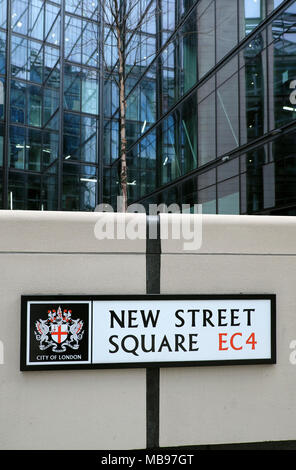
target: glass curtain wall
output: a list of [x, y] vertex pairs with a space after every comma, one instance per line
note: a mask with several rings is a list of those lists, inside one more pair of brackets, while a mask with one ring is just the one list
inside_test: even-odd
[[[203, 202], [205, 213], [255, 213], [275, 210], [278, 205], [293, 205], [293, 128], [296, 116], [295, 28], [296, 24], [296, 2], [284, 0], [155, 0], [157, 14], [146, 19], [133, 37], [133, 51], [127, 63], [129, 75], [127, 105], [128, 185], [130, 202], [142, 200]], [[119, 190], [119, 146], [118, 87], [116, 81], [117, 56], [115, 40], [110, 23], [101, 24], [98, 0], [0, 0], [0, 207], [14, 209], [92, 211], [98, 202], [112, 202]], [[135, 10], [135, 21], [145, 10], [148, 0], [141, 0]], [[278, 137], [280, 131], [289, 135], [286, 146], [282, 143], [286, 136]], [[287, 186], [280, 182], [286, 178]]]
[[42, 173], [49, 161], [57, 158], [57, 147], [53, 143], [58, 141], [58, 128], [51, 125], [50, 121], [59, 108], [59, 94], [58, 90], [60, 59], [61, 31], [61, 22], [60, 5], [56, 2], [50, 3], [38, 0], [27, 1], [21, 0], [11, 0], [7, 39], [9, 54], [6, 77], [7, 85], [6, 97], [9, 102], [6, 119], [6, 134], [7, 142], [6, 155], [7, 175], [8, 181], [4, 181], [5, 185], [4, 198], [8, 207], [15, 209], [23, 209], [40, 210], [44, 208], [44, 203], [42, 199]]
[[[193, 202], [203, 202], [205, 212], [232, 213], [257, 213], [271, 208], [270, 203], [278, 200], [267, 193], [266, 181], [272, 181], [273, 166], [269, 152], [263, 151], [259, 142], [263, 139], [272, 141], [275, 132], [284, 126], [292, 126], [296, 117], [296, 80], [294, 40], [296, 21], [296, 2], [290, 2], [289, 7], [279, 9], [288, 2], [251, 0], [227, 1], [201, 0], [180, 14], [178, 7], [170, 21], [180, 24], [163, 43], [154, 61], [130, 91], [131, 119], [138, 127], [129, 143], [129, 169], [134, 188], [130, 188], [130, 202], [150, 200], [159, 201], [170, 191], [171, 197], [187, 197]], [[147, 124], [136, 112], [141, 88], [156, 69], [156, 118]], [[238, 163], [225, 166], [226, 177], [221, 177], [222, 170], [208, 170], [216, 173], [210, 184], [204, 187], [205, 169], [214, 167], [233, 159]], [[147, 159], [147, 149], [150, 141], [149, 161], [155, 169], [154, 183], [143, 184]], [[246, 154], [246, 169], [242, 178], [238, 157]], [[260, 28], [261, 24], [276, 8], [279, 12]], [[118, 165], [115, 161], [113, 175], [118, 174]], [[186, 185], [184, 192], [182, 180], [194, 182]], [[194, 180], [185, 177], [195, 173]], [[260, 150], [249, 150], [255, 146], [259, 146]], [[173, 186], [181, 188], [177, 191], [173, 190]]]
[[98, 154], [100, 102], [99, 95], [99, 39], [98, 1], [48, 0], [0, 0], [0, 150], [1, 164], [4, 168], [1, 196], [3, 207], [18, 209], [47, 210], [94, 210], [98, 197], [98, 173], [99, 161]]

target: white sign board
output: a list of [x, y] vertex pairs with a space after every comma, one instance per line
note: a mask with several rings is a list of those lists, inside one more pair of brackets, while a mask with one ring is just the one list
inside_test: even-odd
[[193, 365], [211, 365], [245, 363], [275, 363], [275, 295], [246, 295], [202, 296], [186, 295], [182, 296], [154, 295], [144, 296], [117, 296], [37, 297], [24, 297], [22, 302], [22, 338], [21, 369], [72, 368], [131, 367]]

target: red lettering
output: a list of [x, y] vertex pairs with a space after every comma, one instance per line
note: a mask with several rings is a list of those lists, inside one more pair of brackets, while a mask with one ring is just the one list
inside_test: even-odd
[[257, 344], [257, 341], [255, 341], [255, 335], [253, 332], [248, 339], [247, 338], [246, 344], [248, 344], [252, 346], [252, 350], [256, 349], [255, 348], [255, 344]]
[[230, 339], [230, 344], [232, 348], [232, 349], [237, 350], [241, 350], [242, 348], [242, 346], [238, 347], [235, 347], [234, 342], [235, 335], [236, 336], [242, 336], [242, 333], [236, 333], [232, 335]]
[[221, 351], [225, 350], [223, 351], [230, 349], [227, 347], [223, 347], [223, 343], [226, 343], [227, 341], [222, 339], [223, 336], [227, 336], [227, 333], [219, 333], [219, 350]]

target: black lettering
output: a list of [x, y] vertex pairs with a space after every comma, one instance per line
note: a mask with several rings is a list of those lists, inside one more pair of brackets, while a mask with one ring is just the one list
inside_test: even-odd
[[109, 338], [109, 343], [116, 348], [114, 349], [116, 350], [110, 350], [109, 348], [109, 352], [111, 353], [115, 353], [118, 352], [119, 348], [119, 347], [115, 342], [114, 344], [113, 338], [119, 339], [118, 338], [118, 336], [116, 335], [114, 335]]
[[160, 346], [158, 350], [158, 352], [162, 352], [161, 351], [163, 347], [167, 347], [170, 352], [172, 352], [171, 346], [170, 345], [166, 336], [164, 336]]
[[212, 316], [212, 311], [210, 310], [204, 309], [203, 312], [203, 326], [205, 327], [207, 326], [206, 323], [210, 324], [213, 328], [214, 326], [214, 325], [210, 320], [210, 319]]
[[114, 328], [114, 318], [118, 324], [122, 328], [124, 328], [124, 318], [125, 310], [121, 310], [121, 319], [117, 316], [114, 310], [109, 310], [110, 314], [111, 314], [110, 321], [110, 327], [113, 328]]
[[243, 312], [247, 312], [247, 326], [251, 326], [251, 312], [255, 312], [255, 309], [243, 309]]
[[149, 326], [149, 322], [151, 322], [152, 326], [155, 327], [156, 327], [160, 311], [161, 310], [157, 310], [156, 316], [154, 318], [152, 310], [149, 310], [149, 311], [146, 317], [145, 315], [145, 311], [143, 310], [141, 310], [142, 319], [144, 327], [146, 328]]
[[239, 312], [239, 309], [231, 309], [231, 326], [240, 326], [240, 322], [236, 323], [234, 322], [240, 317], [237, 315], [235, 315], [235, 312]]
[[134, 321], [137, 321], [137, 317], [132, 315], [133, 313], [137, 313], [137, 310], [128, 310], [128, 327], [131, 328], [137, 328], [138, 326], [138, 324], [133, 324]]
[[218, 326], [227, 326], [227, 321], [226, 323], [222, 323], [222, 321], [226, 319], [226, 316], [221, 314], [223, 313], [221, 312], [225, 312], [228, 310], [226, 309], [218, 309]]
[[179, 324], [175, 323], [175, 326], [178, 327], [182, 327], [185, 323], [184, 319], [179, 315], [179, 311], [180, 312], [184, 313], [184, 310], [178, 310], [175, 312], [175, 316], [179, 321], [180, 319], [181, 324]]
[[198, 309], [191, 309], [187, 311], [192, 313], [192, 327], [195, 327], [196, 325], [196, 312], [200, 312], [200, 310]]
[[176, 334], [175, 337], [175, 351], [178, 351], [179, 349], [179, 347], [184, 351], [186, 352], [186, 349], [183, 345], [184, 341], [185, 341], [185, 337], [184, 336], [180, 334]]
[[[135, 354], [133, 355], [138, 356], [137, 352], [136, 352], [139, 346], [139, 342], [137, 337], [133, 335], [127, 335], [122, 339], [121, 346], [123, 350], [124, 351], [128, 353]], [[125, 344], [125, 342], [130, 338], [132, 338], [134, 341], [134, 347], [128, 350]]]
[[198, 337], [198, 334], [189, 334], [189, 351], [197, 351], [199, 350], [198, 346], [195, 350], [192, 346], [197, 344], [197, 339], [194, 341], [193, 339]]
[[143, 351], [144, 352], [146, 353], [151, 352], [155, 352], [155, 335], [151, 335], [150, 348], [149, 350], [146, 346], [146, 335], [141, 335], [141, 347]]

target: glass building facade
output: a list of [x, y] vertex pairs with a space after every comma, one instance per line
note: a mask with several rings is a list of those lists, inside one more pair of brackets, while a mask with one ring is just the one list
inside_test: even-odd
[[[202, 204], [204, 213], [233, 214], [279, 214], [296, 215], [296, 72], [296, 0], [153, 0], [159, 13], [145, 18], [133, 36], [133, 45], [137, 60], [132, 53], [126, 67], [129, 71], [127, 83], [127, 153], [129, 202], [154, 203]], [[117, 69], [116, 40], [108, 21], [103, 22], [99, 0], [0, 0], [0, 207], [13, 209], [93, 211], [98, 203], [109, 203], [116, 209], [116, 198], [120, 191], [119, 95], [116, 80]], [[143, 16], [149, 0], [140, 0], [134, 10], [135, 22]]]
[[99, 147], [100, 85], [98, 42], [100, 31], [97, 6], [94, 1], [86, 1], [0, 0], [0, 70], [1, 166], [1, 208], [41, 210], [93, 210], [98, 200]]

